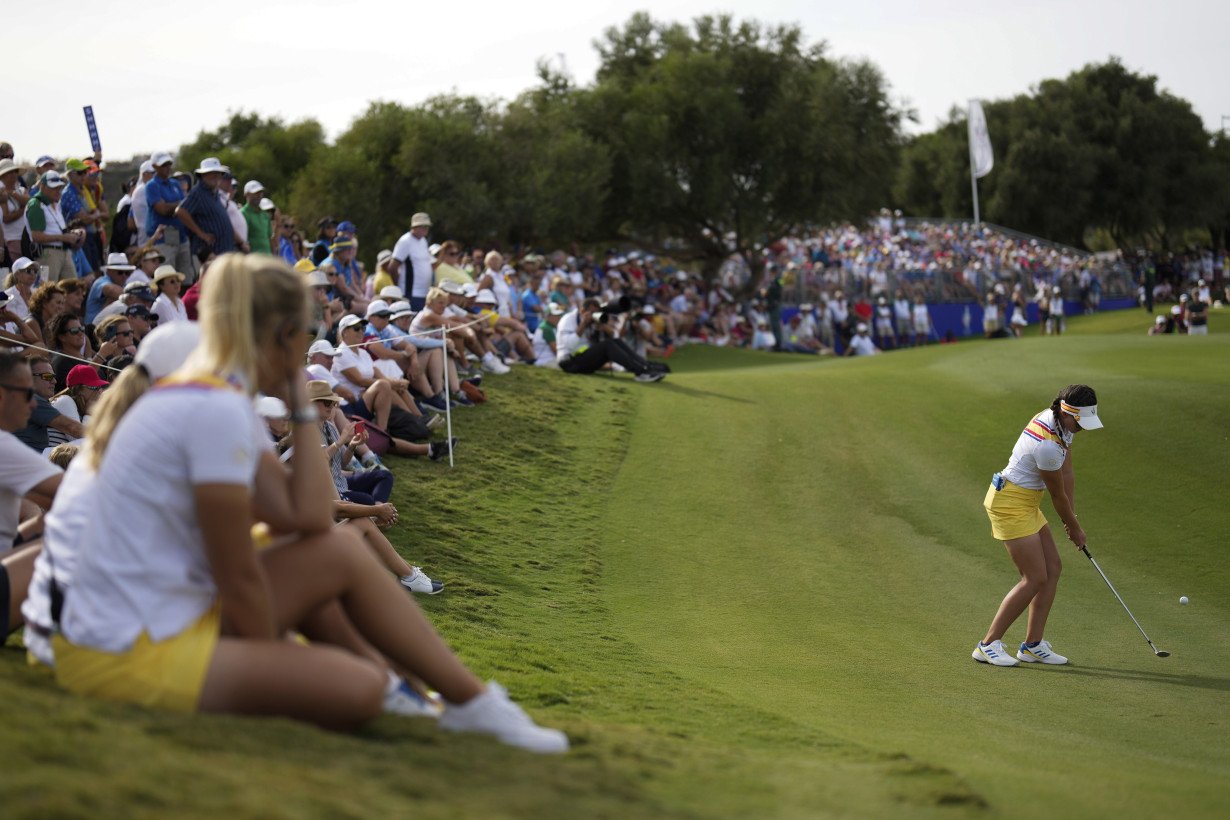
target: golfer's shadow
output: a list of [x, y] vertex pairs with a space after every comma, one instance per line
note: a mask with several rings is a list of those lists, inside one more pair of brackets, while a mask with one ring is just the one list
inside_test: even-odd
[[1195, 675], [1171, 674], [1172, 673], [1090, 667], [1070, 664], [1055, 670], [1063, 673], [1150, 683], [1159, 683], [1192, 687], [1220, 691], [1230, 691], [1230, 678]]

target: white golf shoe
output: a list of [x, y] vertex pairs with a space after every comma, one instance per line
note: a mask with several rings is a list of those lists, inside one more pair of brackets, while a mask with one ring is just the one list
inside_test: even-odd
[[1019, 661], [1010, 654], [1004, 646], [1002, 640], [997, 640], [989, 644], [977, 644], [972, 654], [973, 659], [981, 663], [987, 663], [995, 666], [1008, 667], [1019, 665]]
[[1021, 644], [1016, 656], [1021, 661], [1029, 663], [1039, 663], [1055, 665], [1061, 665], [1069, 663], [1067, 658], [1054, 652], [1049, 641], [1043, 639], [1036, 646], [1030, 647], [1025, 642]]

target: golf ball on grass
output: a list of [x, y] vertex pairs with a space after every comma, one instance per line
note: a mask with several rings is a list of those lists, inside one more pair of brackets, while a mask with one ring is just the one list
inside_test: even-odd
[[1186, 606], [1189, 602], [1189, 600], [1187, 596], [1181, 596], [1179, 600], [1179, 604]]

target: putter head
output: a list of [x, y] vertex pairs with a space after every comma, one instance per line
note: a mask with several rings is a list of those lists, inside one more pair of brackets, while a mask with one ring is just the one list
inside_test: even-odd
[[1170, 652], [1163, 650], [1155, 650], [1156, 656], [1161, 657], [1170, 657]]

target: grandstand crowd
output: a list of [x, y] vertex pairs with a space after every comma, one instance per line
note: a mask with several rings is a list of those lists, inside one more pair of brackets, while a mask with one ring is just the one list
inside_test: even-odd
[[[310, 233], [273, 203], [259, 180], [238, 180], [215, 157], [181, 170], [168, 152], [150, 156], [114, 207], [105, 199], [100, 156], [18, 165], [10, 145], [0, 144], [4, 284], [0, 296], [0, 543], [0, 636], [23, 625], [25, 646], [70, 691], [176, 709], [284, 714], [332, 727], [354, 726], [381, 711], [433, 716], [447, 729], [490, 733], [509, 743], [548, 753], [568, 748], [563, 733], [537, 726], [495, 683], [483, 685], [454, 657], [405, 593], [438, 594], [445, 585], [402, 557], [387, 536], [401, 514], [390, 500], [395, 478], [384, 462], [392, 457], [451, 459], [459, 440], [444, 433], [453, 413], [469, 413], [513, 366], [535, 366], [575, 373], [620, 370], [645, 383], [662, 380], [676, 346], [703, 343], [807, 354], [867, 355], [936, 340], [928, 303], [958, 300], [980, 302], [986, 336], [1021, 335], [1036, 304], [1042, 333], [1062, 333], [1066, 299], [1094, 311], [1106, 293], [1140, 292], [1160, 301], [1192, 286], [1171, 317], [1157, 317], [1165, 332], [1199, 332], [1223, 267], [1211, 257], [1169, 259], [1161, 272], [1142, 256], [1136, 269], [986, 227], [909, 221], [885, 212], [864, 226], [841, 225], [775, 243], [752, 267], [734, 259], [710, 280], [635, 248], [597, 256], [503, 252], [433, 238], [430, 214], [414, 213], [396, 244], [378, 252], [371, 272], [358, 259], [363, 227], [347, 219], [322, 218]], [[170, 546], [151, 558], [148, 544]]]

